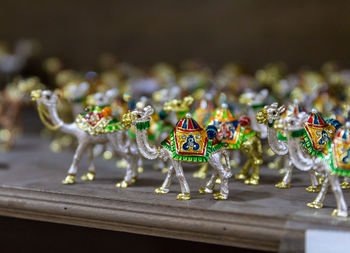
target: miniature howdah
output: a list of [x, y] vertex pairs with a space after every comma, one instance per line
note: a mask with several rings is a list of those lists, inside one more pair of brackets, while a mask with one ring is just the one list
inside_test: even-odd
[[[192, 117], [188, 112], [176, 125], [167, 138], [162, 142], [161, 146], [155, 146], [149, 143], [147, 130], [150, 126], [151, 115], [155, 112], [151, 106], [147, 106], [142, 110], [136, 110], [124, 115], [122, 120], [125, 125], [135, 125], [136, 129], [136, 140], [140, 153], [146, 158], [151, 160], [160, 159], [164, 161], [170, 160], [172, 164], [168, 171], [166, 178], [161, 187], [158, 188], [154, 191], [159, 194], [164, 194], [169, 192], [172, 178], [175, 174], [179, 181], [181, 189], [181, 193], [176, 198], [180, 200], [188, 200], [191, 198], [190, 189], [183, 171], [182, 163], [196, 164], [209, 163], [213, 169], [213, 174], [211, 178], [203, 188], [206, 193], [213, 193], [213, 189], [215, 185], [215, 181], [219, 176], [221, 179], [220, 192], [214, 193], [214, 199], [227, 199], [229, 192], [228, 181], [232, 174], [229, 159], [224, 143], [217, 140], [217, 129], [213, 125], [204, 130]], [[226, 163], [225, 167], [221, 163], [221, 157], [225, 157]]]
[[59, 118], [57, 110], [58, 97], [54, 92], [47, 90], [36, 90], [32, 92], [32, 99], [36, 101], [39, 114], [41, 119], [45, 126], [53, 130], [59, 130], [76, 138], [78, 142], [78, 146], [75, 152], [71, 166], [69, 167], [68, 174], [62, 182], [64, 184], [74, 184], [76, 174], [78, 170], [78, 165], [84, 153], [88, 152], [89, 162], [88, 173], [82, 176], [81, 179], [91, 181], [95, 179], [95, 166], [93, 162], [94, 158], [93, 151], [94, 146], [98, 144], [103, 144], [110, 143], [116, 153], [121, 157], [125, 159], [128, 163], [124, 180], [116, 185], [118, 187], [127, 187], [134, 183], [138, 175], [137, 167], [138, 157], [137, 147], [130, 141], [127, 132], [121, 123], [111, 117], [111, 108], [107, 106], [97, 106], [87, 109], [87, 111], [79, 115], [75, 122], [69, 124], [65, 123]]

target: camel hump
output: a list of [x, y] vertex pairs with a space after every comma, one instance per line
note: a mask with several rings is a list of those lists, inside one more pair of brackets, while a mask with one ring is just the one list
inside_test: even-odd
[[75, 122], [79, 128], [83, 130], [92, 135], [97, 135], [101, 133], [106, 133], [115, 132], [123, 128], [120, 123], [117, 119], [112, 117], [112, 111], [111, 107], [107, 106], [94, 106], [96, 107], [87, 108], [86, 111], [78, 115]]

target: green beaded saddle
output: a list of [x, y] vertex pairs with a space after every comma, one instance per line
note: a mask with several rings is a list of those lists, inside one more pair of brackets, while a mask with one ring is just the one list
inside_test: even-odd
[[104, 106], [95, 106], [88, 111], [78, 115], [75, 121], [78, 127], [91, 135], [97, 135], [101, 133], [110, 133], [115, 132], [123, 128], [120, 122], [116, 119], [112, 117], [110, 112], [110, 107]]

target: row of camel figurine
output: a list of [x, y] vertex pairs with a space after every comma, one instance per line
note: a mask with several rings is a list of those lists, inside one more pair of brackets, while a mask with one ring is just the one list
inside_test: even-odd
[[[45, 125], [73, 136], [77, 139], [78, 143], [68, 174], [62, 183], [67, 184], [73, 184], [82, 155], [87, 152], [89, 156], [89, 164], [88, 171], [81, 179], [86, 180], [95, 180], [95, 171], [93, 149], [95, 145], [108, 143], [112, 146], [116, 154], [127, 161], [126, 173], [122, 182], [118, 183], [116, 187], [128, 187], [134, 183], [138, 175], [138, 162], [141, 156], [147, 159], [168, 162], [169, 166], [164, 183], [154, 191], [159, 194], [168, 193], [173, 177], [177, 176], [181, 189], [181, 193], [177, 195], [177, 199], [186, 200], [191, 198], [189, 185], [185, 177], [183, 169], [183, 163], [196, 164], [208, 164], [212, 167], [211, 177], [204, 186], [200, 189], [200, 193], [213, 193], [215, 185], [219, 184], [219, 191], [213, 194], [214, 199], [227, 199], [229, 194], [229, 180], [232, 175], [229, 151], [236, 148], [231, 147], [220, 140], [220, 127], [209, 125], [205, 129], [195, 122], [189, 113], [185, 115], [177, 124], [171, 132], [166, 140], [159, 145], [155, 145], [149, 141], [148, 134], [151, 119], [154, 109], [150, 106], [139, 108], [123, 115], [121, 121], [114, 124], [114, 131], [106, 131], [92, 134], [79, 127], [78, 121], [68, 124], [61, 120], [57, 111], [57, 103], [59, 98], [54, 92], [37, 90], [32, 92], [32, 98], [36, 101], [40, 117]], [[313, 202], [308, 203], [309, 207], [318, 208], [322, 207], [329, 185], [331, 185], [338, 207], [334, 210], [333, 215], [347, 217], [347, 207], [338, 178], [340, 174], [331, 169], [328, 156], [319, 156], [307, 153], [302, 145], [302, 136], [305, 131], [305, 123], [311, 116], [305, 112], [295, 112], [286, 115], [286, 108], [274, 103], [265, 107], [257, 113], [255, 120], [266, 128], [269, 145], [276, 154], [288, 157], [289, 170], [280, 184], [280, 188], [289, 188], [291, 181], [292, 171], [294, 167], [300, 170], [309, 172], [311, 179], [311, 189], [320, 192]], [[247, 116], [239, 122], [242, 134], [238, 135], [242, 140], [238, 148], [242, 150], [249, 158], [244, 168], [238, 175], [238, 179], [246, 179], [248, 174], [249, 166], [258, 171], [262, 154], [260, 141], [256, 134], [245, 134], [249, 128], [250, 122]], [[274, 125], [278, 120], [282, 125], [286, 138], [282, 140], [278, 136], [278, 130]], [[339, 126], [332, 128], [335, 136], [335, 131], [348, 131], [350, 124], [346, 123], [346, 125], [338, 130]], [[129, 138], [128, 130], [132, 125], [135, 129], [136, 139]], [[327, 147], [331, 153], [333, 145], [332, 138], [327, 138], [323, 141], [331, 143]], [[321, 185], [314, 172], [323, 176], [324, 180]], [[255, 173], [255, 177], [250, 180], [259, 180]], [[313, 110], [311, 114], [317, 114]], [[221, 182], [216, 181], [219, 177]], [[322, 132], [321, 137], [325, 137]]]

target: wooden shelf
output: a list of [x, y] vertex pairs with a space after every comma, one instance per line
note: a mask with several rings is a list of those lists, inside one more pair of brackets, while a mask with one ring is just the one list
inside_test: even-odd
[[[105, 229], [188, 240], [263, 250], [277, 251], [292, 241], [295, 245], [303, 245], [305, 229], [320, 228], [350, 230], [350, 220], [330, 217], [335, 204], [331, 191], [327, 196], [324, 209], [319, 210], [307, 208], [306, 203], [313, 200], [316, 195], [305, 191], [309, 178], [307, 173], [295, 172], [292, 189], [286, 190], [277, 189], [273, 186], [281, 177], [277, 171], [270, 170], [265, 167], [261, 167], [261, 184], [257, 186], [247, 186], [231, 178], [229, 201], [214, 201], [211, 195], [200, 195], [197, 190], [204, 184], [205, 180], [191, 178], [195, 168], [186, 168], [186, 175], [192, 191], [192, 201], [177, 201], [176, 196], [179, 191], [179, 185], [175, 179], [170, 193], [166, 195], [156, 195], [153, 190], [161, 184], [165, 174], [153, 169], [151, 163], [146, 163], [145, 170], [135, 185], [127, 189], [117, 189], [114, 184], [122, 179], [124, 170], [115, 167], [115, 161], [96, 160], [97, 173], [95, 182], [83, 182], [78, 179], [75, 185], [61, 185], [61, 181], [65, 176], [72, 158], [72, 151], [67, 149], [64, 153], [54, 154], [49, 149], [49, 141], [40, 139], [36, 136], [27, 136], [19, 140], [14, 150], [1, 154], [0, 162], [9, 166], [0, 170], [0, 215]], [[83, 158], [78, 176], [86, 172], [87, 162]], [[345, 198], [350, 199], [350, 191], [345, 191]]]

